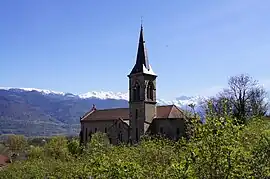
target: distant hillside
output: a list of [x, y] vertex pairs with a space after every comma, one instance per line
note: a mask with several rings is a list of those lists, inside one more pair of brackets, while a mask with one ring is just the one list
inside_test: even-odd
[[[79, 119], [83, 114], [91, 109], [93, 103], [96, 105], [98, 109], [124, 107], [128, 107], [127, 95], [122, 93], [102, 92], [93, 92], [82, 95], [74, 95], [70, 93], [53, 92], [48, 90], [28, 89], [0, 89], [0, 134], [14, 133], [15, 134], [23, 134], [29, 136], [39, 136], [44, 135], [46, 136], [63, 134], [76, 135], [78, 134], [80, 126]], [[199, 98], [195, 98], [181, 97], [172, 102], [168, 102], [159, 100], [159, 104], [169, 104], [174, 103], [183, 108], [187, 103], [197, 103]]]

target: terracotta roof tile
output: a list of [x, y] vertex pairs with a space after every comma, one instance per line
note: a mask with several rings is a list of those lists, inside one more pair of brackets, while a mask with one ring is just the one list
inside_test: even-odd
[[169, 105], [165, 106], [158, 106], [157, 111], [157, 117], [155, 118], [184, 118], [184, 114], [183, 111], [176, 106], [174, 105]]
[[9, 160], [10, 161], [8, 157], [3, 155], [0, 155], [0, 167], [7, 164], [8, 162], [9, 164]]
[[[82, 119], [82, 121], [97, 120], [113, 120], [121, 118], [122, 119], [129, 119], [129, 108], [116, 108], [112, 109], [95, 110], [88, 112], [87, 112]], [[184, 117], [183, 112], [179, 108], [174, 105], [167, 105], [165, 106], [157, 106], [157, 114], [156, 118], [162, 119], [167, 118], [182, 118]]]
[[82, 118], [82, 121], [87, 120], [112, 120], [121, 118], [122, 119], [128, 119], [129, 117], [129, 108], [114, 108], [112, 109], [95, 110], [91, 112], [90, 112]]
[[168, 118], [169, 115], [172, 107], [174, 105], [168, 105], [166, 106], [158, 106], [157, 109], [157, 114], [156, 118]]
[[174, 104], [172, 107], [169, 115], [168, 118], [184, 118], [184, 116], [185, 116], [183, 111], [176, 106]]

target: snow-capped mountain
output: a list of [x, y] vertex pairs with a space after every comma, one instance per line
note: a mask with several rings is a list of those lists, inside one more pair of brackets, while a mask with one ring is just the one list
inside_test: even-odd
[[129, 96], [128, 97], [128, 93], [119, 92], [115, 92], [109, 91], [108, 92], [102, 91], [93, 91], [91, 92], [86, 92], [88, 93], [78, 95], [80, 98], [85, 99], [90, 98], [107, 99], [111, 99], [124, 100], [128, 100]]
[[[77, 135], [80, 128], [80, 117], [90, 110], [94, 103], [98, 109], [113, 108], [119, 108], [128, 107], [128, 93], [99, 91], [94, 91], [83, 94], [74, 94], [34, 88], [0, 88], [0, 134], [10, 133], [21, 134], [29, 136], [33, 136], [63, 134], [72, 134]], [[196, 96], [192, 97], [182, 96], [170, 101], [167, 100], [157, 99], [158, 105], [163, 105], [174, 104], [185, 110], [189, 110], [191, 109], [187, 106], [192, 103], [197, 105], [203, 97]]]
[[[51, 135], [68, 134], [77, 135], [80, 128], [80, 117], [82, 116], [91, 109], [94, 103], [98, 109], [113, 108], [128, 108], [128, 93], [99, 91], [94, 91], [83, 94], [75, 94], [32, 88], [0, 88], [0, 135], [8, 133], [21, 134], [29, 136]], [[203, 117], [205, 112], [199, 103], [208, 97], [200, 96], [181, 96], [171, 100], [157, 99], [158, 105], [166, 105], [173, 104], [185, 110], [192, 110], [189, 106], [191, 104], [195, 104], [195, 110]]]
[[31, 88], [21, 88], [5, 87], [0, 87], [0, 91], [1, 89], [3, 90], [7, 90], [20, 92], [21, 90], [21, 92], [26, 91], [34, 91], [39, 92], [46, 95], [53, 94], [59, 95], [63, 95], [67, 94], [63, 92], [58, 92], [50, 90], [43, 89]]
[[[58, 95], [71, 98], [76, 98], [85, 99], [94, 98], [103, 100], [110, 99], [120, 100], [124, 100], [128, 101], [129, 95], [128, 91], [127, 93], [123, 92], [101, 91], [93, 91], [82, 94], [76, 94], [60, 92], [45, 89], [29, 88], [19, 88], [5, 87], [1, 87], [0, 89], [5, 90], [19, 92], [27, 91], [30, 92], [38, 92], [44, 95]], [[174, 104], [180, 107], [186, 106], [190, 104], [194, 104], [196, 105], [201, 101], [205, 99], [206, 99], [206, 97], [198, 96], [180, 96], [170, 101], [162, 99], [157, 99], [157, 103], [160, 105], [165, 105]]]

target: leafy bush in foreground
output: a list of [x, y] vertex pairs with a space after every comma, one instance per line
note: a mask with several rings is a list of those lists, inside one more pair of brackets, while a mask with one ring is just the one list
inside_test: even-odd
[[234, 125], [233, 119], [227, 116], [223, 117], [210, 116], [204, 125], [196, 123], [192, 137], [188, 140], [182, 139], [177, 142], [173, 142], [165, 139], [152, 139], [146, 138], [137, 146], [122, 145], [118, 146], [113, 146], [109, 144], [105, 135], [100, 133], [94, 135], [91, 142], [82, 150], [77, 139], [68, 141], [63, 137], [55, 137], [42, 147], [30, 147], [28, 152], [30, 158], [26, 161], [19, 161], [12, 164], [5, 170], [0, 173], [0, 179], [11, 178], [84, 178], [122, 178], [181, 178], [265, 178], [270, 176], [270, 123], [259, 119], [255, 119], [245, 126]]

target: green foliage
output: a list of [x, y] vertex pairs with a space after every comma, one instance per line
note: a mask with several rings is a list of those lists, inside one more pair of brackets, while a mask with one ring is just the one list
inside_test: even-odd
[[242, 74], [238, 76], [232, 76], [228, 81], [228, 88], [225, 89], [216, 96], [211, 98], [211, 106], [204, 105], [207, 113], [215, 113], [215, 115], [221, 117], [229, 113], [235, 117], [233, 122], [240, 124], [245, 124], [251, 119], [255, 117], [262, 117], [266, 114], [269, 109], [269, 105], [266, 98], [268, 94], [263, 87], [259, 85], [258, 81], [253, 79], [251, 76]]
[[97, 133], [92, 135], [92, 139], [85, 147], [79, 146], [79, 139], [74, 139], [68, 140], [64, 137], [54, 137], [47, 143], [43, 146], [35, 146], [29, 147], [28, 153], [29, 157], [26, 161], [17, 161], [13, 163], [6, 169], [0, 172], [0, 178], [54, 178], [87, 178], [91, 177], [96, 178], [151, 178], [155, 179], [160, 178], [172, 178], [172, 179], [185, 178], [266, 178], [270, 176], [270, 121], [263, 120], [255, 118], [245, 125], [235, 125], [234, 119], [228, 114], [221, 117], [214, 114], [208, 114], [205, 124], [198, 123], [195, 119], [191, 121], [193, 131], [188, 140], [184, 138], [174, 143], [168, 139], [144, 137], [140, 143], [135, 146], [125, 145], [111, 146], [105, 133]]
[[69, 153], [70, 153], [75, 156], [75, 155], [79, 155], [82, 149], [82, 147], [80, 145], [79, 140], [73, 139], [70, 141], [69, 141], [67, 146], [68, 148]]
[[28, 152], [28, 156], [31, 160], [31, 158], [37, 159], [36, 158], [40, 159], [38, 158], [43, 158], [44, 156], [44, 149], [42, 147], [36, 146], [31, 146]]
[[61, 136], [56, 136], [58, 137], [53, 137], [53, 138], [49, 140], [49, 142], [45, 144], [44, 149], [46, 156], [52, 157], [52, 158], [64, 160], [68, 158], [68, 146], [67, 139], [65, 137]]
[[25, 149], [27, 145], [27, 141], [25, 137], [22, 135], [17, 135], [11, 134], [13, 135], [9, 135], [7, 141], [7, 145], [11, 151], [15, 152], [19, 152], [24, 150]]
[[96, 132], [98, 133], [93, 134], [91, 138], [91, 141], [87, 144], [85, 152], [86, 153], [93, 155], [97, 155], [102, 154], [107, 151], [108, 151], [111, 146], [108, 138], [106, 134], [100, 132]]

